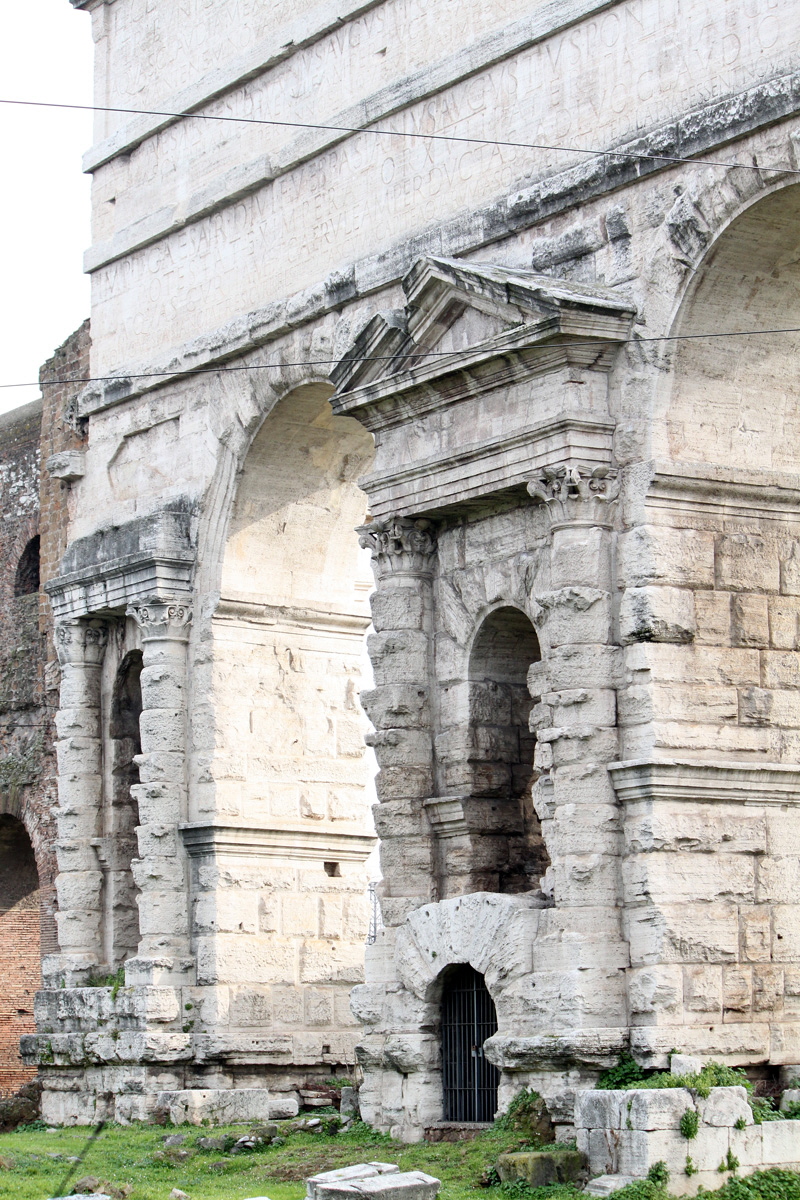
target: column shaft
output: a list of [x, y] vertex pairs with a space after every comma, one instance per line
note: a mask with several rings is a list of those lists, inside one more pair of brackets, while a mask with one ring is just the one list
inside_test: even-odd
[[142, 714], [140, 720], [141, 755], [137, 759], [140, 781], [133, 789], [141, 820], [137, 830], [139, 857], [131, 863], [138, 889], [140, 940], [137, 957], [126, 965], [127, 983], [188, 982], [193, 969], [190, 941], [188, 868], [179, 833], [179, 824], [187, 817], [186, 744], [186, 658], [191, 609], [181, 602], [160, 598], [136, 603], [129, 610], [141, 629], [143, 653], [142, 688]]
[[101, 961], [102, 873], [93, 844], [102, 831], [102, 750], [100, 677], [108, 633], [104, 622], [81, 619], [58, 623], [54, 637], [61, 668], [60, 705], [56, 720], [59, 807], [56, 811], [58, 835], [56, 888], [58, 900], [57, 920], [60, 952], [43, 963], [44, 975], [78, 987]]

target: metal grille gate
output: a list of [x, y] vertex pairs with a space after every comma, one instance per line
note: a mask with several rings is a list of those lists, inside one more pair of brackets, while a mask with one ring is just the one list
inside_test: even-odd
[[441, 1021], [444, 1120], [458, 1122], [492, 1122], [496, 1110], [499, 1072], [484, 1056], [483, 1043], [498, 1030], [496, 1010], [482, 975], [466, 964], [452, 969], [445, 978], [442, 998]]

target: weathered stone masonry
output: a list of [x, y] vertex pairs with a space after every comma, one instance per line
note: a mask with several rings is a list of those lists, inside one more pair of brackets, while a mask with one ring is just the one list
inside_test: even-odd
[[0, 823], [3, 827], [0, 860], [0, 967], [5, 982], [0, 1013], [0, 1090], [11, 1089], [34, 1075], [36, 1069], [23, 1064], [19, 1055], [19, 1036], [34, 1030], [34, 994], [41, 982], [41, 957], [57, 950], [55, 874], [57, 870], [53, 808], [55, 801], [54, 717], [58, 683], [50, 607], [39, 586], [56, 572], [65, 546], [69, 504], [69, 486], [50, 474], [46, 466], [54, 453], [77, 449], [83, 441], [70, 407], [82, 384], [59, 382], [66, 378], [84, 378], [88, 369], [88, 325], [69, 338], [41, 370], [48, 381], [42, 400], [13, 411], [2, 418], [0, 557], [0, 737]]
[[[36, 1010], [47, 1119], [147, 1118], [158, 1107], [201, 1108], [224, 1088], [271, 1089], [289, 1099], [304, 1080], [352, 1061], [358, 1039], [346, 995], [362, 978], [368, 789], [359, 705], [371, 551], [377, 569], [367, 704], [379, 766], [377, 824], [384, 847], [384, 923], [353, 1002], [363, 1026], [364, 1110], [378, 1124], [413, 1138], [442, 1115], [440, 1001], [454, 965], [469, 962], [487, 986], [499, 1023], [485, 1050], [501, 1068], [500, 1103], [525, 1082], [547, 1094], [558, 1125], [571, 1123], [574, 1091], [627, 1046], [655, 1065], [675, 1046], [770, 1070], [800, 1060], [797, 1026], [797, 597], [797, 338], [792, 334], [660, 342], [666, 336], [797, 327], [797, 57], [791, 4], [574, 0], [570, 5], [394, 0], [344, 9], [324, 2], [263, 7], [194, 3], [83, 0], [92, 17], [103, 105], [294, 119], [317, 129], [213, 122], [104, 113], [85, 164], [94, 175], [92, 382], [77, 406], [89, 433], [83, 459], [61, 464], [71, 481], [69, 545], [48, 591], [73, 648], [60, 718], [63, 924], [72, 937]], [[191, 610], [182, 635], [154, 641], [136, 615]], [[372, 135], [378, 128], [476, 138], [468, 143]], [[123, 990], [77, 986], [123, 964]], [[82, 917], [74, 900], [83, 882], [93, 904]]]

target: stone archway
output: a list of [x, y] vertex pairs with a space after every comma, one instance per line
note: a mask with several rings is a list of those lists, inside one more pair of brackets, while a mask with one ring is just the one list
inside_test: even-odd
[[[372, 582], [367, 558], [352, 533], [364, 518], [365, 499], [356, 482], [372, 462], [372, 439], [353, 418], [334, 417], [329, 402], [331, 386], [312, 382], [292, 389], [269, 411], [244, 456], [221, 559], [218, 602], [211, 624], [212, 651], [206, 691], [197, 708], [212, 715], [216, 745], [198, 790], [200, 813], [184, 840], [194, 861], [193, 908], [199, 983], [230, 990], [229, 1026], [221, 1036], [241, 1067], [265, 1069], [271, 1082], [293, 1087], [319, 1069], [329, 1075], [353, 1060], [355, 1038], [347, 1005], [348, 989], [363, 976], [363, 945], [369, 922], [365, 861], [374, 844], [369, 817], [369, 775], [364, 752], [365, 725], [358, 698], [366, 665], [365, 642]], [[278, 1067], [254, 1045], [253, 1028], [294, 1038], [298, 1052], [288, 1051]], [[214, 810], [214, 825], [202, 823], [202, 813]]]
[[[753, 337], [749, 331], [800, 327], [800, 184], [781, 188], [754, 202], [727, 225], [698, 264], [671, 332], [678, 335], [693, 335], [676, 349], [660, 444], [657, 440], [653, 455], [688, 462], [706, 462], [722, 467], [792, 471], [800, 470], [800, 441], [797, 436], [796, 396], [800, 390], [800, 333], [771, 333]], [[704, 333], [747, 336], [697, 337]]]

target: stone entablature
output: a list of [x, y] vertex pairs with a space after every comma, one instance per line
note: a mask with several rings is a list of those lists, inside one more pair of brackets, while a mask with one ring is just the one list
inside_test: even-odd
[[192, 575], [196, 556], [196, 537], [192, 513], [187, 507], [159, 512], [72, 542], [64, 558], [59, 575], [45, 586], [56, 620], [118, 611], [127, 605], [152, 596], [190, 596]]
[[589, 471], [610, 466], [613, 429], [607, 402], [607, 376], [615, 351], [628, 335], [635, 308], [617, 294], [526, 272], [428, 257], [416, 265], [402, 283], [408, 300], [407, 310], [377, 315], [366, 327], [347, 356], [331, 373], [337, 388], [333, 410], [357, 417], [377, 438], [375, 469], [361, 481], [376, 517], [428, 512], [525, 485], [539, 468], [556, 469], [586, 462]]

